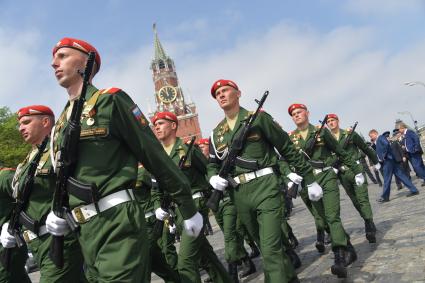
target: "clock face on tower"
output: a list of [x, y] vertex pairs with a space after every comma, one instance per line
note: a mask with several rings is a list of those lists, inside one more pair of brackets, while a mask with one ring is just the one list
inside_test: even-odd
[[164, 86], [159, 90], [158, 95], [159, 99], [164, 103], [169, 103], [173, 102], [176, 98], [177, 94], [177, 92], [175, 88], [171, 86]]

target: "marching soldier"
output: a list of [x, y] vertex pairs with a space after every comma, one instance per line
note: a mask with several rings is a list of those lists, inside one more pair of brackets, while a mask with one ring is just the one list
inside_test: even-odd
[[[176, 283], [180, 282], [180, 278], [177, 269], [174, 269], [168, 264], [164, 254], [163, 254], [159, 239], [157, 237], [158, 235], [153, 234], [156, 221], [155, 212], [155, 206], [159, 206], [160, 198], [158, 191], [154, 188], [158, 184], [140, 163], [138, 171], [138, 176], [135, 188], [135, 195], [139, 201], [145, 213], [145, 218], [150, 249], [150, 270], [163, 279], [167, 283]], [[150, 282], [151, 278], [151, 273], [148, 268], [146, 282]], [[175, 224], [174, 227], [170, 227], [170, 229], [175, 229]], [[162, 238], [162, 235], [158, 236]]]
[[[81, 131], [75, 168], [71, 177], [78, 182], [68, 182], [69, 204], [74, 219], [79, 225], [78, 239], [82, 249], [90, 281], [115, 282], [138, 282], [145, 277], [147, 267], [144, 261], [148, 256], [149, 250], [143, 209], [135, 199], [133, 190], [136, 182], [139, 161], [146, 168], [180, 205], [180, 210], [183, 215], [186, 233], [190, 236], [196, 237], [202, 229], [202, 217], [197, 211], [191, 196], [189, 184], [183, 174], [170, 160], [153, 134], [146, 119], [140, 109], [124, 91], [118, 88], [98, 89], [91, 84], [92, 77], [99, 71], [101, 63], [100, 55], [94, 47], [85, 41], [71, 38], [63, 38], [54, 46], [52, 64], [57, 82], [68, 92], [69, 100], [55, 126], [52, 137], [53, 141], [52, 156], [55, 163], [60, 155], [60, 149], [65, 136], [74, 102], [79, 98], [83, 83], [83, 79], [79, 72], [85, 68], [89, 52], [95, 52], [95, 62], [89, 85], [85, 94], [86, 102], [81, 117]], [[64, 233], [69, 227], [66, 221], [51, 212], [46, 222], [48, 231], [58, 236]], [[90, 197], [87, 197], [86, 187], [90, 188]]]
[[[23, 237], [29, 247], [34, 255], [40, 270], [40, 282], [82, 282], [86, 281], [83, 273], [83, 259], [80, 247], [77, 240], [73, 234], [69, 233], [64, 233], [65, 237], [64, 248], [64, 267], [60, 269], [56, 267], [48, 255], [52, 239], [46, 228], [45, 221], [51, 209], [51, 204], [55, 181], [55, 177], [50, 159], [48, 146], [44, 152], [38, 164], [33, 186], [30, 193], [28, 202], [24, 211], [22, 211], [19, 220], [23, 230]], [[37, 145], [41, 144], [45, 137], [49, 135], [54, 123], [54, 115], [52, 111], [49, 107], [41, 105], [33, 105], [22, 108], [18, 111], [19, 129], [24, 140], [33, 147], [26, 157], [24, 161], [18, 165], [12, 183], [14, 197], [17, 197], [18, 192], [22, 192], [22, 187], [31, 162], [38, 150]], [[7, 232], [7, 229], [2, 229], [2, 239], [7, 238], [11, 240], [10, 245], [16, 245], [14, 237]]]
[[[323, 219], [329, 227], [332, 240], [332, 249], [335, 255], [335, 262], [331, 269], [332, 273], [338, 276], [338, 278], [345, 278], [347, 274], [346, 266], [356, 260], [357, 256], [353, 247], [350, 242], [341, 222], [340, 215], [340, 199], [336, 173], [328, 163], [332, 153], [336, 153], [341, 160], [342, 164], [353, 170], [356, 184], [360, 185], [364, 183], [364, 177], [362, 173], [361, 166], [355, 163], [345, 151], [341, 147], [325, 127], [316, 138], [316, 132], [318, 129], [309, 122], [309, 112], [304, 104], [291, 104], [288, 109], [288, 113], [292, 118], [297, 128], [291, 133], [291, 137], [296, 147], [305, 157], [313, 167], [316, 179], [323, 188], [324, 194], [321, 201], [314, 201], [311, 203], [314, 209], [317, 213], [314, 218], [319, 217]], [[314, 146], [311, 152], [307, 154], [305, 148], [314, 141]], [[303, 196], [303, 190], [300, 195]]]
[[[160, 141], [165, 151], [177, 166], [183, 156], [187, 156], [187, 160], [182, 166], [182, 171], [189, 182], [190, 180], [192, 197], [196, 204], [199, 211], [205, 211], [205, 200], [204, 196], [205, 192], [208, 188], [208, 184], [205, 178], [207, 161], [198, 147], [193, 147], [189, 153], [188, 148], [181, 139], [176, 136], [178, 121], [176, 115], [170, 112], [159, 112], [152, 119], [156, 136]], [[199, 271], [199, 263], [202, 259], [206, 264], [206, 269], [213, 282], [230, 282], [231, 280], [228, 274], [215, 253], [203, 232], [197, 238], [189, 237], [184, 232], [181, 239], [178, 257], [178, 269], [182, 282], [201, 282]], [[155, 212], [158, 220], [163, 220], [168, 217], [168, 213], [162, 208], [158, 207]], [[182, 230], [180, 207], [181, 203], [178, 203], [177, 212], [177, 226], [180, 231]]]
[[[338, 177], [347, 194], [351, 199], [353, 204], [365, 222], [365, 234], [369, 243], [376, 243], [376, 228], [373, 219], [373, 215], [369, 199], [367, 183], [365, 181], [363, 184], [359, 185], [355, 182], [353, 172], [344, 166], [339, 164], [338, 159], [334, 157], [336, 159], [334, 164], [337, 164]], [[361, 152], [367, 155], [369, 159], [374, 165], [377, 171], [381, 167], [376, 154], [373, 149], [367, 146], [363, 138], [351, 129], [344, 130], [339, 128], [339, 117], [335, 114], [328, 114], [327, 125], [331, 131], [332, 134], [339, 143], [343, 148], [356, 162], [357, 164], [361, 164]]]
[[[27, 246], [23, 245], [22, 247], [18, 248], [14, 248], [12, 253], [10, 265], [10, 270], [6, 270], [4, 266], [0, 263], [0, 282], [19, 283], [30, 283], [31, 281], [26, 272], [25, 267], [26, 261], [28, 257], [27, 250]], [[7, 221], [13, 207], [12, 186], [12, 180], [15, 173], [15, 169], [9, 168], [5, 168], [0, 165], [0, 225], [3, 225]], [[3, 242], [3, 237], [1, 237], [2, 241], [2, 245], [0, 248], [0, 255], [3, 255], [4, 250], [3, 246], [8, 246], [8, 242]], [[11, 242], [15, 244], [14, 238]]]
[[[223, 232], [225, 248], [225, 259], [228, 263], [228, 270], [232, 278], [236, 282], [238, 282], [238, 272], [237, 267], [242, 262], [244, 269], [241, 274], [241, 279], [251, 274], [256, 272], [256, 268], [245, 248], [243, 241], [244, 241], [243, 234], [244, 229], [240, 226], [242, 225], [238, 219], [236, 208], [230, 199], [228, 192], [226, 191], [223, 198], [220, 201], [218, 211], [214, 213], [217, 223], [222, 231]], [[209, 158], [209, 139], [201, 139], [199, 142], [201, 150], [206, 158]]]
[[[251, 128], [231, 175], [238, 186], [234, 188], [228, 188], [230, 197], [237, 209], [238, 215], [250, 234], [259, 245], [263, 259], [265, 278], [266, 282], [299, 282], [294, 269], [283, 249], [281, 224], [283, 216], [283, 201], [279, 187], [279, 180], [275, 172], [278, 160], [275, 149], [303, 176], [308, 187], [309, 194], [312, 199], [319, 199], [322, 195], [322, 188], [315, 182], [311, 166], [302, 159], [296, 151], [288, 135], [272, 118], [269, 114], [261, 111]], [[210, 161], [208, 165], [209, 182], [215, 190], [224, 191], [228, 186], [228, 181], [218, 175], [219, 170], [229, 151], [233, 140], [238, 134], [244, 122], [249, 117], [250, 112], [240, 106], [239, 101], [241, 93], [236, 83], [230, 80], [218, 80], [212, 85], [211, 94], [224, 111], [225, 117], [213, 131], [211, 138], [210, 153]]]

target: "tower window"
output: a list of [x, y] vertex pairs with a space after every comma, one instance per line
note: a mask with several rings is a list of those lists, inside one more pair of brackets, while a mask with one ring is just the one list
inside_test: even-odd
[[158, 65], [159, 65], [159, 69], [164, 69], [165, 68], [165, 64], [163, 60], [159, 60]]

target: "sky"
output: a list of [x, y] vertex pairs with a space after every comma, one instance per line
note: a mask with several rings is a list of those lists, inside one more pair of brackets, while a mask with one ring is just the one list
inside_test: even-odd
[[174, 60], [180, 85], [186, 98], [190, 97], [196, 104], [203, 133], [206, 137], [223, 117], [223, 112], [211, 97], [210, 90], [213, 81], [222, 78], [235, 80], [242, 92], [241, 103], [247, 109], [256, 109], [254, 99], [259, 99], [266, 89], [271, 92], [263, 108], [289, 132], [295, 127], [287, 112], [288, 106], [294, 102], [308, 105], [311, 123], [316, 124], [328, 113], [337, 113], [343, 129], [359, 121], [357, 130], [365, 136], [372, 127], [379, 131], [392, 130], [396, 119], [401, 119], [413, 127], [412, 118], [425, 125], [425, 85], [406, 86], [405, 82], [414, 81], [425, 82], [425, 0], [341, 0], [291, 1], [287, 0], [261, 1], [133, 1], [129, 0], [55, 1], [51, 0], [27, 1], [0, 0], [0, 106], [7, 106], [13, 111], [30, 104], [44, 104], [50, 106], [58, 116], [67, 100], [67, 92], [57, 84], [51, 66], [52, 48], [63, 36], [85, 39], [97, 48], [102, 59], [102, 67], [92, 83], [99, 88], [118, 87], [126, 91], [146, 114], [155, 97], [150, 64], [154, 56], [152, 23], [156, 22], [159, 37], [167, 55]]

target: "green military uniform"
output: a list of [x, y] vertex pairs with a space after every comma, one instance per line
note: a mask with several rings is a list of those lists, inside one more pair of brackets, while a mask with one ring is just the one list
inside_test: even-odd
[[[0, 263], [0, 283], [22, 283], [31, 282], [25, 270], [25, 264], [28, 256], [27, 253], [27, 248], [25, 245], [20, 248], [14, 247], [11, 256], [10, 269], [8, 272]], [[6, 222], [8, 218], [13, 207], [13, 202], [11, 185], [15, 170], [8, 168], [0, 168], [0, 227]], [[0, 245], [0, 255], [2, 255], [4, 251], [3, 245]]]
[[[311, 202], [314, 209], [318, 215], [314, 217], [320, 217], [325, 220], [329, 227], [332, 240], [332, 246], [333, 250], [338, 247], [346, 247], [348, 238], [340, 219], [340, 201], [339, 190], [337, 182], [337, 177], [331, 166], [325, 163], [334, 152], [339, 156], [342, 163], [346, 166], [353, 169], [356, 174], [363, 172], [360, 165], [356, 164], [350, 156], [341, 147], [329, 131], [325, 128], [321, 132], [317, 140], [313, 151], [309, 157], [314, 168], [316, 180], [323, 189], [323, 198], [316, 202]], [[308, 128], [308, 133], [305, 141], [299, 133], [299, 130], [296, 130], [291, 133], [291, 137], [295, 145], [298, 150], [304, 150], [310, 139], [313, 139], [317, 130], [316, 127], [310, 124]], [[307, 190], [307, 184], [303, 181], [303, 189], [300, 195], [306, 198]], [[316, 160], [319, 165], [314, 165]]]
[[[29, 200], [24, 213], [34, 221], [38, 222], [40, 228], [35, 227], [30, 223], [21, 221], [22, 227], [24, 231], [23, 235], [29, 248], [33, 253], [40, 270], [40, 282], [85, 282], [86, 280], [83, 271], [83, 259], [80, 247], [74, 234], [69, 233], [65, 236], [63, 253], [64, 263], [63, 268], [57, 268], [48, 255], [50, 248], [52, 236], [43, 229], [46, 218], [51, 209], [51, 204], [53, 193], [55, 186], [55, 175], [49, 154], [49, 147], [47, 146], [40, 160], [36, 171], [36, 175]], [[27, 156], [23, 162], [19, 164], [14, 177], [13, 184], [14, 190], [23, 190], [23, 182], [29, 168], [30, 163], [35, 153], [39, 149], [33, 149]]]
[[[361, 216], [365, 221], [367, 226], [373, 224], [373, 214], [369, 200], [367, 183], [365, 178], [365, 183], [359, 186], [354, 180], [354, 173], [345, 166], [338, 166], [338, 177], [347, 194], [351, 199], [353, 204]], [[351, 134], [352, 135], [348, 143], [343, 149], [355, 160], [357, 164], [361, 164], [360, 160], [363, 151], [374, 164], [378, 164], [378, 159], [374, 150], [366, 144], [363, 138], [355, 132], [351, 132], [351, 129], [345, 130], [340, 129], [340, 132], [338, 142], [342, 147], [346, 142], [347, 137]], [[332, 160], [328, 163], [333, 164], [337, 161], [337, 157], [333, 156]]]
[[[146, 272], [144, 260], [148, 257], [149, 248], [143, 209], [134, 198], [133, 191], [137, 177], [138, 162], [140, 161], [148, 171], [155, 175], [157, 180], [171, 195], [176, 202], [180, 204], [180, 210], [186, 220], [196, 214], [196, 208], [190, 194], [188, 182], [180, 171], [169, 159], [151, 130], [145, 117], [137, 106], [126, 93], [116, 88], [99, 91], [91, 84], [87, 90], [86, 97], [87, 101], [81, 117], [81, 133], [78, 149], [77, 163], [72, 177], [83, 183], [95, 185], [97, 205], [107, 209], [98, 210], [91, 200], [79, 199], [70, 192], [69, 203], [75, 218], [80, 225], [79, 240], [91, 281], [110, 282], [135, 282], [145, 277]], [[62, 141], [68, 122], [66, 116], [70, 103], [68, 103], [56, 124], [54, 138], [54, 152], [55, 156]], [[106, 205], [105, 197], [120, 201], [115, 205]], [[84, 212], [90, 207], [92, 217]]]
[[[196, 238], [189, 236], [185, 233], [181, 233], [183, 230], [183, 219], [181, 216], [180, 204], [176, 211], [177, 228], [181, 234], [181, 239], [178, 257], [178, 268], [182, 282], [195, 282], [200, 283], [201, 279], [199, 273], [199, 261], [201, 260], [205, 263], [205, 267], [211, 279], [215, 282], [230, 282], [231, 280], [227, 272], [214, 252], [212, 246], [210, 245], [203, 232]], [[198, 148], [193, 147], [182, 169], [183, 173], [190, 182], [192, 196], [199, 211], [205, 211], [205, 204], [206, 200], [203, 196], [209, 185], [205, 179], [206, 171], [206, 159]], [[178, 164], [182, 156], [187, 155], [187, 145], [183, 144], [181, 139], [178, 137], [169, 155], [176, 165]]]
[[[272, 118], [268, 113], [260, 112], [249, 133], [243, 149], [239, 157], [240, 163], [237, 163], [230, 175], [239, 181], [239, 185], [235, 189], [228, 188], [231, 198], [238, 210], [238, 215], [250, 234], [259, 246], [263, 257], [265, 278], [265, 282], [287, 282], [297, 277], [294, 270], [283, 249], [281, 224], [283, 216], [283, 202], [279, 188], [279, 178], [274, 172], [277, 168], [278, 157], [274, 148], [292, 165], [304, 176], [307, 183], [314, 183], [314, 178], [311, 168], [299, 155], [295, 150], [287, 134]], [[245, 109], [241, 107], [233, 131], [224, 118], [213, 131], [211, 142], [214, 150], [210, 152], [210, 162], [208, 166], [208, 176], [217, 175], [221, 165], [221, 161], [225, 158], [233, 139], [242, 127], [244, 121], [248, 118], [250, 113]], [[255, 169], [252, 169], [252, 164], [255, 164]]]
[[[140, 165], [139, 165], [137, 182], [135, 188], [135, 195], [140, 204], [145, 212], [145, 218], [147, 226], [147, 231], [150, 248], [150, 269], [167, 283], [180, 282], [178, 271], [173, 269], [167, 262], [159, 244], [159, 239], [152, 233], [156, 222], [155, 211], [155, 202], [158, 207], [160, 200], [159, 196], [153, 188], [152, 176]], [[151, 277], [151, 273], [148, 268], [146, 281], [150, 283]]]

